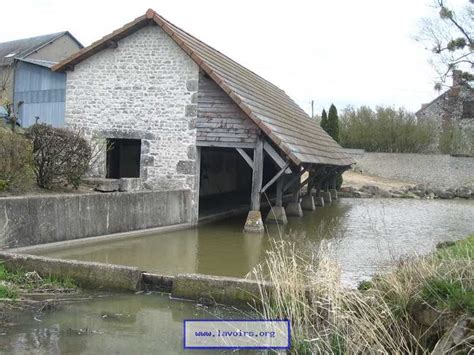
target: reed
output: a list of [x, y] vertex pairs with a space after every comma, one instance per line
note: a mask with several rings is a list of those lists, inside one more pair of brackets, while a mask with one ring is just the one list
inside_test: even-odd
[[[471, 252], [459, 251], [459, 246], [451, 250], [447, 249], [425, 257], [416, 257], [400, 260], [392, 272], [376, 276], [371, 281], [362, 283], [358, 289], [350, 289], [343, 286], [340, 281], [341, 270], [331, 255], [331, 249], [323, 242], [316, 255], [309, 255], [297, 249], [295, 243], [281, 238], [273, 242], [265, 262], [253, 270], [253, 277], [261, 281], [271, 281], [275, 287], [271, 290], [261, 287], [260, 295], [263, 306], [259, 311], [262, 318], [271, 319], [290, 319], [292, 326], [292, 352], [298, 354], [316, 354], [429, 353], [439, 345], [440, 340], [461, 315], [473, 313], [473, 279], [472, 251], [474, 240], [472, 236], [466, 246]], [[461, 342], [461, 346], [470, 346], [467, 338]]]

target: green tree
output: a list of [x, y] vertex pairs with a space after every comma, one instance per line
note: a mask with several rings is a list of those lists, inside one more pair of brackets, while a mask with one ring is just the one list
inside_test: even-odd
[[320, 126], [326, 131], [327, 131], [328, 123], [328, 117], [326, 112], [325, 109], [323, 109], [320, 122]]
[[326, 131], [336, 142], [340, 142], [339, 131], [339, 120], [337, 110], [334, 104], [330, 106], [327, 123], [328, 122]]
[[[336, 142], [339, 142], [339, 120], [337, 110], [334, 104], [332, 104], [329, 110], [329, 114], [327, 115], [324, 109], [322, 113], [321, 126]], [[342, 175], [338, 175], [336, 178], [336, 189], [340, 189], [343, 181]], [[328, 185], [323, 188], [328, 189]]]

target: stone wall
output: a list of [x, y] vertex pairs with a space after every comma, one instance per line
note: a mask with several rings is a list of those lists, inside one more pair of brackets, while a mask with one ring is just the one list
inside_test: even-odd
[[440, 187], [451, 187], [456, 188], [462, 186], [474, 184], [474, 157], [455, 157], [447, 155], [434, 155], [412, 154], [390, 153], [366, 153], [362, 154], [353, 155], [357, 163], [354, 167], [355, 171], [360, 171], [364, 174], [400, 180], [412, 183], [425, 183]]
[[[197, 97], [199, 69], [193, 61], [162, 29], [155, 25], [150, 25], [119, 41], [117, 48], [105, 49], [76, 65], [74, 71], [67, 71], [66, 104], [65, 122], [67, 126], [80, 129], [91, 139], [101, 141], [105, 138], [118, 138], [141, 139], [140, 176], [147, 187], [160, 190], [181, 189], [190, 189], [193, 193], [192, 197], [197, 206], [198, 176], [198, 156], [196, 148], [196, 137]], [[105, 151], [92, 174], [96, 176], [106, 176]], [[197, 219], [197, 207], [194, 207], [194, 218]]]
[[155, 191], [104, 193], [70, 194], [15, 197], [0, 198], [0, 249], [26, 246], [124, 232], [191, 222], [192, 218], [191, 205], [191, 193], [188, 189], [174, 191]]
[[421, 122], [432, 123], [437, 129], [439, 133], [438, 138], [434, 144], [434, 150], [435, 152], [442, 132], [444, 131], [446, 135], [451, 133], [454, 141], [451, 148], [451, 153], [468, 155], [472, 156], [474, 153], [474, 118], [466, 107], [474, 102], [474, 90], [466, 85], [454, 85], [450, 89], [438, 97], [430, 103], [425, 105], [416, 113], [417, 119]]

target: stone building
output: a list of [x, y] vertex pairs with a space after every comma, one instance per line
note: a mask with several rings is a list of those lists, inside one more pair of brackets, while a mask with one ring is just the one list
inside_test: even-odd
[[36, 120], [56, 126], [62, 126], [64, 121], [64, 102], [66, 79], [64, 73], [55, 73], [49, 69], [55, 64], [83, 48], [80, 42], [68, 32], [61, 32], [0, 43], [0, 105], [9, 104], [14, 111], [21, 126], [27, 127], [36, 122]]
[[453, 82], [451, 87], [445, 92], [427, 104], [423, 104], [420, 110], [416, 112], [417, 119], [421, 122], [430, 122], [436, 127], [440, 135], [453, 140], [451, 149], [454, 154], [474, 156], [474, 90], [469, 83], [462, 80], [460, 71], [455, 70], [453, 73]]
[[80, 51], [53, 67], [56, 72], [67, 72], [65, 121], [67, 126], [82, 130], [89, 139], [106, 140], [110, 147], [98, 164], [95, 175], [113, 179], [136, 178], [149, 189], [190, 189], [194, 196], [190, 204], [194, 224], [205, 208], [214, 209], [243, 203], [250, 207], [247, 230], [262, 230], [263, 224], [260, 215], [260, 197], [264, 192], [276, 197], [276, 207], [283, 211], [283, 195], [291, 191], [296, 196], [289, 205], [300, 214], [301, 208], [298, 193], [303, 173], [309, 172], [309, 192], [306, 201], [313, 199], [311, 188], [331, 179], [351, 166], [352, 159], [282, 90], [171, 23], [152, 10]]

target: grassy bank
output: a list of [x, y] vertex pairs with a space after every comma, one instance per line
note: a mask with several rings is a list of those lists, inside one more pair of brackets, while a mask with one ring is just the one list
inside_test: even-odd
[[75, 290], [76, 286], [72, 280], [68, 279], [60, 279], [49, 276], [50, 277], [41, 277], [35, 272], [30, 272], [16, 271], [12, 272], [6, 269], [3, 264], [0, 264], [0, 299], [8, 299], [17, 300], [27, 296], [33, 293], [37, 294], [40, 293], [46, 294], [70, 292]]
[[447, 244], [430, 255], [400, 260], [392, 272], [376, 276], [370, 282], [363, 282], [357, 290], [344, 288], [340, 282], [340, 268], [329, 258], [329, 251], [323, 248], [319, 255], [314, 256], [312, 262], [307, 262], [306, 256], [299, 255], [293, 244], [283, 241], [276, 242], [273, 249], [268, 255], [267, 264], [255, 270], [257, 279], [267, 279], [275, 284], [275, 289], [271, 294], [262, 289], [261, 295], [264, 306], [262, 316], [269, 319], [288, 318], [292, 323], [292, 341], [294, 353], [341, 354], [404, 353], [457, 353], [467, 353], [473, 344], [474, 278], [473, 256], [474, 252], [474, 235], [462, 241]]

